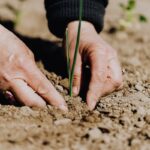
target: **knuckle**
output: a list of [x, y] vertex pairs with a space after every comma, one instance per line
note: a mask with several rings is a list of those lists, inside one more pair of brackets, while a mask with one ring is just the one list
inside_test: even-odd
[[4, 70], [0, 72], [0, 77], [1, 81], [6, 82], [7, 82], [7, 83], [11, 81], [12, 78], [11, 75], [10, 75], [5, 71]]
[[75, 81], [79, 81], [80, 79], [80, 75], [78, 74], [74, 74], [73, 80]]
[[113, 79], [113, 84], [115, 89], [121, 88], [123, 86], [123, 82], [122, 79], [115, 79], [114, 81]]
[[34, 64], [31, 58], [25, 57], [21, 57], [17, 59], [17, 63], [18, 67], [17, 65], [18, 69], [20, 69], [28, 72], [30, 69]]
[[35, 59], [33, 52], [32, 53], [29, 49], [28, 53], [29, 57], [33, 60]]
[[17, 64], [18, 65], [22, 67], [25, 66], [25, 62], [28, 61], [23, 57], [18, 57], [16, 58]]
[[40, 84], [39, 85], [38, 83], [36, 92], [39, 93], [39, 94], [44, 96], [45, 94], [46, 96], [49, 91], [48, 88], [47, 88], [44, 86]]

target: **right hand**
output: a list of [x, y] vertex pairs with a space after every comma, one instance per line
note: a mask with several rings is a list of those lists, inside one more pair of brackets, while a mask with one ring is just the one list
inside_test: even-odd
[[[90, 22], [82, 21], [81, 32], [79, 47], [78, 53], [77, 54], [77, 58], [75, 66], [73, 81], [73, 91], [74, 95], [78, 95], [80, 91], [81, 85], [83, 81], [84, 80], [82, 75], [84, 74], [82, 68], [83, 64], [88, 64], [90, 69], [91, 75], [90, 81], [88, 89], [86, 98], [87, 104], [90, 110], [94, 109], [100, 97], [104, 96], [115, 91], [120, 90], [123, 86], [122, 77], [122, 73], [117, 54], [117, 51], [110, 46], [109, 44], [104, 41], [96, 31], [94, 27]], [[78, 28], [79, 21], [73, 21], [68, 24], [68, 32], [70, 49], [70, 68], [72, 68], [73, 61], [74, 57], [74, 53]]]
[[11, 92], [15, 97], [15, 98], [23, 104], [29, 106], [33, 106], [42, 107], [46, 106], [46, 102], [55, 106], [65, 111], [67, 111], [67, 107], [65, 102], [63, 98], [56, 90], [53, 86], [48, 80], [40, 71], [37, 67], [32, 53], [22, 41], [18, 39], [15, 35], [6, 29], [1, 25], [0, 26], [0, 90], [4, 91], [6, 90]]

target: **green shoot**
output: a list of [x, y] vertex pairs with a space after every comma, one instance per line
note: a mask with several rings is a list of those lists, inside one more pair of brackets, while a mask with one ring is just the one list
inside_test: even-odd
[[135, 9], [136, 5], [136, 0], [128, 0], [128, 1], [127, 5], [121, 4], [121, 8], [122, 7], [126, 10], [131, 11]]
[[70, 82], [70, 57], [69, 44], [68, 30], [68, 27], [66, 30], [66, 50], [67, 64], [67, 69], [69, 80]]
[[[123, 27], [123, 29], [126, 28], [131, 27], [133, 24], [135, 17], [136, 19], [135, 11], [137, 4], [136, 0], [128, 0], [127, 4], [125, 4], [121, 3], [120, 6], [122, 8], [123, 14], [123, 19], [121, 19], [119, 23], [122, 29]], [[140, 17], [137, 19], [141, 22], [147, 22], [147, 18], [143, 15], [136, 14]]]
[[72, 67], [70, 70], [70, 65], [69, 52], [69, 48], [68, 35], [68, 31], [66, 28], [66, 41], [67, 57], [67, 66], [69, 78], [69, 88], [70, 96], [72, 96], [73, 79], [74, 75], [74, 71], [77, 57], [77, 55], [79, 47], [80, 38], [81, 26], [82, 19], [83, 7], [83, 0], [79, 0], [79, 21], [77, 35], [75, 49], [74, 57]]
[[14, 22], [14, 26], [16, 27], [19, 23], [20, 22], [21, 12], [20, 11], [16, 11], [16, 18]]
[[121, 2], [120, 6], [122, 9], [124, 14], [124, 18], [120, 20], [120, 23], [121, 27], [125, 28], [130, 26], [132, 24], [134, 17], [134, 11], [136, 7], [136, 0], [128, 0], [128, 3], [126, 4], [122, 4]]

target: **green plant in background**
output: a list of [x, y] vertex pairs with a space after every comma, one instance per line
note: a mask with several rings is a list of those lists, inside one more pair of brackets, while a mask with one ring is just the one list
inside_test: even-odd
[[140, 14], [139, 17], [139, 21], [142, 22], [148, 22], [148, 21], [147, 17], [142, 14]]
[[8, 8], [15, 16], [15, 18], [13, 22], [14, 22], [14, 27], [15, 27], [19, 24], [21, 17], [20, 19], [21, 15], [21, 11], [20, 10], [15, 8], [11, 5], [8, 3], [7, 5], [6, 3], [6, 8]]
[[126, 18], [125, 18], [127, 22], [131, 22], [134, 16], [134, 11], [136, 7], [136, 0], [128, 0], [128, 3], [126, 5], [122, 3], [121, 2], [120, 6], [122, 9], [124, 13]]
[[80, 38], [81, 26], [82, 19], [83, 7], [83, 0], [79, 0], [79, 20], [78, 29], [76, 42], [75, 49], [74, 57], [72, 67], [70, 70], [70, 59], [69, 46], [70, 48], [69, 44], [68, 29], [66, 29], [66, 50], [67, 52], [66, 51], [67, 55], [67, 65], [69, 80], [69, 88], [70, 96], [72, 96], [73, 79], [74, 75], [74, 71], [77, 57], [77, 55], [79, 47]]
[[[124, 15], [123, 19], [119, 20], [121, 21], [119, 22], [121, 27], [126, 28], [131, 26], [134, 20], [135, 16], [135, 11], [137, 4], [136, 0], [128, 0], [127, 4], [125, 4], [121, 3], [120, 6], [122, 10]], [[138, 20], [141, 22], [146, 22], [148, 21], [146, 17], [147, 16], [145, 16], [142, 14], [138, 14]]]
[[16, 19], [14, 20], [14, 24], [15, 28], [20, 22], [21, 16], [21, 11], [17, 10], [19, 11], [16, 11]]

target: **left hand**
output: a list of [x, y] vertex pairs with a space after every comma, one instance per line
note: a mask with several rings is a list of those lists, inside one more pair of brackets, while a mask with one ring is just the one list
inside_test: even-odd
[[[82, 65], [84, 63], [88, 61], [90, 64], [91, 73], [91, 77], [89, 86], [86, 99], [89, 109], [92, 110], [94, 109], [99, 98], [116, 90], [117, 90], [121, 89], [123, 85], [122, 82], [122, 73], [120, 65], [118, 59], [116, 50], [115, 50], [103, 40], [97, 32], [92, 24], [88, 22], [82, 21], [82, 23], [80, 41], [76, 64], [75, 68], [73, 84], [73, 93], [78, 96], [81, 87]], [[73, 21], [75, 22], [70, 22], [68, 25], [68, 32], [70, 48], [70, 67], [73, 67], [72, 66], [74, 55], [78, 25], [78, 21]]]
[[62, 96], [58, 93], [54, 87], [39, 69], [36, 65], [36, 63], [33, 54], [27, 46], [18, 38], [11, 32], [1, 25], [0, 26], [0, 91], [9, 98], [14, 100], [14, 98], [22, 104], [25, 105], [32, 107], [34, 106], [39, 107], [44, 107], [46, 106], [46, 102], [55, 106], [65, 111], [69, 110], [68, 109], [66, 105], [66, 103]]

